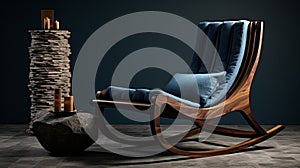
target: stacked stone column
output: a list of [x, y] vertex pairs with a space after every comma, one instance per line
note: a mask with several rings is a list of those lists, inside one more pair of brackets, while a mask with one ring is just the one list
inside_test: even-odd
[[[30, 91], [31, 107], [30, 106], [31, 114], [31, 121], [29, 125], [29, 130], [33, 129], [32, 128], [32, 123], [46, 113], [53, 112], [54, 110], [54, 88], [60, 88], [63, 95], [69, 94], [71, 85], [70, 82], [71, 75], [70, 70], [70, 61], [69, 57], [71, 53], [70, 46], [68, 40], [70, 37], [70, 32], [66, 30], [30, 30], [31, 38], [31, 45], [29, 48], [30, 63], [29, 82], [28, 86]], [[63, 100], [62, 102], [62, 108], [63, 106]]]

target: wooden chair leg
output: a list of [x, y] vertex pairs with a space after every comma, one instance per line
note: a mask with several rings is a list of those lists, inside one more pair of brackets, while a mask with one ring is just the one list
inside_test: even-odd
[[248, 123], [257, 134], [261, 135], [266, 134], [266, 132], [258, 123], [253, 116], [251, 110], [250, 105], [248, 105], [248, 107], [246, 109], [242, 110], [239, 111]]
[[[248, 131], [235, 129], [222, 127], [220, 126], [216, 126], [213, 132], [213, 133], [221, 135], [236, 137], [245, 138], [249, 138], [256, 137], [259, 135], [256, 132], [252, 131]], [[201, 120], [195, 120], [195, 124], [201, 128], [204, 126], [204, 122]]]
[[[173, 146], [166, 141], [163, 137], [163, 136], [160, 132], [160, 128], [159, 130], [156, 126], [157, 138], [163, 147], [174, 153], [191, 157], [205, 157], [219, 155], [232, 153], [239, 152], [251, 146], [261, 142], [273, 136], [279, 132], [284, 128], [282, 125], [278, 125], [267, 131], [265, 135], [262, 135], [245, 141], [228, 147], [217, 149], [206, 151], [189, 151], [177, 148], [178, 147]], [[159, 125], [155, 122], [157, 126]]]
[[[239, 152], [251, 146], [261, 142], [273, 136], [279, 132], [285, 127], [281, 125], [279, 125], [275, 126], [263, 134], [256, 137], [251, 138], [243, 142], [227, 147], [212, 150], [204, 151], [194, 151], [184, 150], [177, 147], [171, 144], [166, 140], [162, 134], [160, 124], [160, 116], [161, 105], [156, 105], [153, 116], [155, 116], [152, 122], [151, 123], [151, 128], [152, 132], [163, 147], [170, 151], [174, 153], [191, 157], [205, 157], [219, 155], [232, 153]], [[255, 131], [259, 130], [260, 126], [258, 127], [254, 124], [258, 124], [251, 115], [250, 116], [248, 112], [248, 115], [246, 115], [246, 119], [249, 119], [249, 124], [253, 124], [251, 125], [255, 130]], [[196, 129], [196, 131], [194, 133], [198, 131]]]

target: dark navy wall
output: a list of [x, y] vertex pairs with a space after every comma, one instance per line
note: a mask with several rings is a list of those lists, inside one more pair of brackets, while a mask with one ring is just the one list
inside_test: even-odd
[[[299, 63], [300, 59], [298, 50], [299, 44], [300, 25], [298, 20], [298, 3], [291, 0], [280, 1], [276, 0], [269, 1], [253, 0], [249, 1], [231, 0], [226, 1], [218, 0], [193, 0], [189, 1], [169, 0], [132, 0], [126, 1], [122, 0], [100, 1], [71, 1], [51, 0], [35, 1], [37, 0], [17, 1], [13, 0], [1, 3], [0, 9], [1, 23], [1, 48], [0, 52], [1, 60], [1, 100], [0, 123], [28, 123], [30, 116], [29, 109], [30, 105], [29, 92], [27, 87], [28, 81], [28, 75], [29, 59], [27, 47], [30, 45], [29, 29], [39, 28], [40, 24], [40, 9], [55, 9], [55, 17], [61, 22], [61, 27], [69, 30], [72, 32], [70, 41], [72, 52], [71, 60], [73, 65], [79, 52], [81, 47], [87, 39], [95, 30], [109, 21], [122, 15], [138, 11], [151, 10], [163, 11], [173, 13], [186, 18], [195, 23], [204, 20], [217, 20], [238, 19], [261, 20], [265, 21], [265, 30], [262, 53], [260, 63], [254, 81], [251, 94], [251, 105], [253, 109], [253, 113], [259, 122], [263, 124], [273, 124], [277, 123], [292, 124], [299, 124], [300, 113], [298, 108], [300, 79], [299, 78], [300, 68]], [[239, 116], [230, 115], [222, 122], [230, 124], [242, 123]], [[125, 40], [134, 40], [142, 47], [147, 46], [147, 42], [143, 42], [143, 37], [136, 37], [132, 39]], [[116, 114], [111, 117], [114, 121], [127, 122], [122, 118]], [[177, 48], [179, 53], [185, 51], [184, 45], [182, 48]], [[107, 81], [99, 82], [97, 86], [105, 85]], [[146, 38], [154, 40], [155, 35]], [[162, 83], [153, 83], [153, 86], [160, 85]], [[143, 75], [138, 75], [136, 80]], [[135, 46], [131, 49], [139, 48]], [[114, 56], [113, 51], [110, 56]], [[149, 77], [147, 81], [152, 81]]]

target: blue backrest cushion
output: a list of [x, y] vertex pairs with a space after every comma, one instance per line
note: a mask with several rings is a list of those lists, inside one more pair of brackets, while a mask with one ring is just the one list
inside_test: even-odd
[[[241, 65], [245, 50], [247, 38], [248, 26], [250, 22], [246, 20], [241, 20], [237, 21], [231, 21], [215, 22], [211, 22], [205, 21], [198, 24], [199, 28], [207, 35], [216, 48], [222, 61], [226, 73], [227, 91], [231, 87], [235, 80]], [[208, 73], [206, 68], [197, 54], [194, 54], [191, 65], [192, 72], [196, 74], [201, 73]], [[206, 53], [199, 51], [204, 57]], [[201, 41], [200, 44], [196, 44], [201, 46]]]

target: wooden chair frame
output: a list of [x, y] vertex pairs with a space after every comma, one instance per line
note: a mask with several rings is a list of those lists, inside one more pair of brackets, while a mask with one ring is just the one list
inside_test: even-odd
[[[127, 105], [134, 106], [141, 109], [152, 107], [155, 113], [151, 114], [154, 119], [150, 122], [152, 134], [156, 136], [161, 145], [168, 150], [177, 154], [193, 157], [204, 157], [238, 152], [258, 143], [262, 142], [280, 132], [285, 127], [282, 125], [277, 125], [266, 131], [260, 126], [254, 118], [251, 112], [249, 96], [250, 94], [250, 90], [253, 79], [259, 60], [261, 50], [263, 34], [263, 21], [252, 21], [249, 25], [247, 40], [246, 49], [242, 64], [237, 77], [233, 85], [228, 92], [225, 101], [217, 105], [206, 108], [197, 108], [185, 105], [176, 101], [171, 98], [161, 94], [156, 95], [153, 99], [154, 104], [148, 104], [129, 102], [120, 102], [95, 99], [95, 101], [101, 109], [115, 107], [115, 104], [123, 105], [125, 109]], [[187, 117], [195, 120], [197, 127], [184, 134], [183, 138], [191, 137], [201, 132], [204, 124], [203, 121], [224, 116], [230, 112], [237, 111], [241, 113], [253, 130], [251, 131], [239, 130], [217, 126], [213, 133], [235, 137], [250, 138], [247, 140], [232, 146], [206, 151], [187, 151], [170, 144], [164, 137], [161, 130], [160, 119], [161, 116], [174, 118], [174, 111], [175, 110], [177, 111]], [[165, 105], [170, 106], [173, 110], [168, 110], [169, 108], [165, 108]]]

